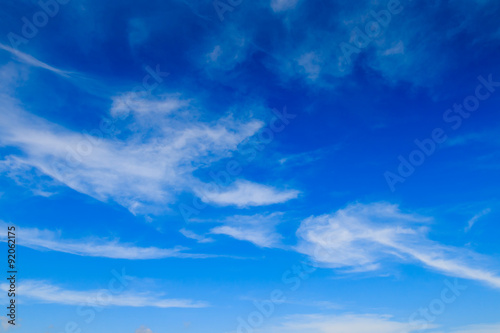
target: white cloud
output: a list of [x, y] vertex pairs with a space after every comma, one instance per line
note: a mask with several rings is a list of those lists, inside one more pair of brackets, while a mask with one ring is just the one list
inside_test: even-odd
[[216, 45], [211, 53], [209, 53], [209, 57], [211, 61], [216, 62], [219, 57], [222, 53], [220, 45]]
[[[19, 293], [24, 297], [44, 303], [80, 306], [86, 306], [109, 307], [113, 306], [126, 307], [145, 307], [168, 308], [199, 308], [208, 306], [208, 303], [184, 299], [171, 299], [163, 298], [164, 294], [160, 293], [139, 293], [128, 291], [124, 291], [120, 293], [105, 289], [97, 290], [81, 291], [64, 289], [60, 287], [44, 281], [32, 280], [26, 279], [19, 283], [18, 288]], [[9, 290], [9, 285], [3, 282], [0, 287], [4, 291]]]
[[500, 324], [494, 324], [488, 325], [484, 324], [486, 325], [477, 325], [469, 326], [452, 330], [451, 329], [450, 333], [496, 333], [500, 332]]
[[56, 182], [39, 171], [30, 167], [22, 162], [14, 156], [7, 156], [4, 160], [0, 160], [0, 172], [5, 174], [14, 181], [17, 185], [29, 188], [33, 195], [49, 197], [55, 194], [55, 192], [48, 190], [57, 186]]
[[500, 277], [492, 270], [487, 267], [487, 259], [465, 249], [442, 245], [429, 239], [427, 235], [427, 227], [422, 223], [430, 220], [421, 216], [401, 212], [397, 206], [385, 203], [365, 204], [353, 204], [332, 214], [309, 218], [303, 221], [297, 233], [299, 238], [298, 251], [312, 256], [314, 260], [328, 267], [352, 269], [356, 271], [364, 271], [378, 269], [385, 259], [395, 259], [405, 262], [417, 263], [447, 275], [479, 281], [490, 285], [496, 288], [500, 288]]
[[189, 100], [183, 100], [178, 94], [174, 94], [159, 96], [157, 99], [153, 100], [144, 99], [140, 93], [135, 93], [129, 92], [119, 96], [113, 97], [113, 104], [110, 113], [113, 117], [123, 117], [127, 115], [131, 112], [136, 113], [135, 117], [150, 113], [165, 114], [169, 114], [175, 111], [185, 111], [189, 106]]
[[[131, 244], [121, 243], [117, 240], [110, 240], [97, 238], [77, 240], [69, 239], [63, 239], [60, 232], [56, 233], [48, 230], [44, 230], [25, 228], [19, 228], [19, 234], [22, 240], [20, 245], [37, 250], [44, 250], [62, 252], [82, 256], [111, 258], [116, 259], [144, 260], [149, 259], [159, 259], [171, 257], [188, 258], [206, 258], [211, 256], [209, 255], [184, 253], [185, 248], [178, 247], [173, 249], [165, 249], [154, 247], [138, 247]], [[6, 234], [0, 235], [0, 241], [7, 242]], [[6, 227], [5, 222], [0, 222], [0, 226]]]
[[338, 144], [332, 147], [322, 148], [311, 151], [307, 151], [302, 153], [285, 155], [277, 161], [282, 165], [286, 165], [288, 167], [293, 167], [298, 166], [309, 165], [317, 161], [322, 159], [326, 156], [333, 154], [335, 150], [339, 149], [340, 145]]
[[240, 180], [237, 181], [226, 189], [211, 190], [202, 189], [198, 189], [197, 193], [204, 202], [211, 203], [223, 206], [234, 205], [239, 207], [260, 206], [281, 203], [297, 198], [300, 192], [296, 190], [280, 190], [273, 187], [246, 181]]
[[491, 209], [487, 208], [488, 209], [485, 209], [471, 218], [467, 223], [467, 225], [465, 229], [463, 230], [466, 232], [470, 231], [470, 230], [474, 225], [477, 221], [477, 220], [491, 212]]
[[28, 80], [29, 74], [28, 76], [29, 71], [26, 68], [26, 66], [21, 66], [16, 63], [10, 62], [0, 67], [0, 87], [1, 91], [6, 92], [11, 92], [24, 81]]
[[[362, 314], [344, 313], [346, 314], [332, 315], [315, 314], [309, 315], [294, 315], [278, 319], [278, 324], [268, 325], [255, 331], [261, 333], [370, 333], [374, 332], [379, 333], [410, 333], [414, 332], [431, 333], [496, 333], [500, 331], [500, 324], [489, 324], [468, 326], [460, 328], [444, 330], [433, 324], [428, 324], [427, 329], [422, 329], [413, 325], [407, 320], [396, 320], [392, 315], [370, 314]], [[246, 331], [244, 327], [242, 331]]]
[[225, 71], [232, 70], [240, 64], [246, 61], [248, 56], [250, 55], [254, 45], [250, 41], [249, 36], [246, 36], [244, 31], [233, 25], [229, 25], [224, 28], [228, 30], [223, 39], [217, 38], [212, 39], [213, 44], [205, 47], [203, 51], [205, 55], [202, 62], [200, 64], [209, 75], [213, 75], [221, 70]]
[[[228, 156], [235, 150], [240, 142], [256, 133], [262, 126], [262, 122], [255, 120], [243, 122], [234, 119], [231, 115], [212, 122], [201, 122], [193, 119], [193, 106], [186, 112], [188, 102], [171, 95], [162, 99], [142, 100], [133, 99], [129, 101], [133, 108], [132, 116], [124, 120], [114, 120], [111, 125], [114, 129], [99, 126], [88, 133], [72, 131], [26, 112], [19, 107], [16, 101], [3, 94], [0, 109], [0, 146], [16, 147], [23, 152], [16, 156], [16, 162], [20, 172], [26, 169], [34, 168], [76, 191], [86, 194], [102, 201], [112, 200], [126, 207], [134, 213], [163, 209], [174, 200], [175, 195], [181, 191], [189, 191], [197, 183], [191, 173], [199, 167]], [[123, 111], [123, 107], [116, 99], [113, 110], [119, 113]], [[175, 109], [179, 111], [174, 116], [168, 116]], [[115, 131], [119, 131], [120, 139], [114, 136]], [[257, 200], [260, 205], [265, 203], [261, 200]], [[278, 201], [285, 200], [281, 196]], [[269, 194], [277, 193], [272, 190]]]
[[199, 235], [192, 231], [191, 231], [184, 228], [180, 230], [179, 230], [181, 234], [188, 238], [196, 240], [199, 243], [209, 243], [214, 241], [214, 239], [200, 235]]
[[24, 63], [28, 65], [44, 69], [52, 72], [63, 77], [68, 78], [71, 73], [59, 69], [49, 65], [27, 54], [0, 43], [0, 49], [8, 52], [14, 56], [19, 60]]
[[401, 41], [400, 40], [397, 44], [390, 48], [384, 51], [382, 54], [385, 55], [404, 54], [404, 43]]
[[272, 8], [274, 12], [279, 12], [289, 10], [295, 8], [298, 2], [298, 0], [271, 0], [271, 8]]
[[315, 315], [306, 315], [294, 316], [285, 321], [281, 325], [262, 330], [262, 333], [272, 332], [275, 333], [371, 333], [375, 332], [380, 333], [408, 333], [417, 331], [407, 322], [401, 322], [394, 320], [389, 316], [385, 315], [368, 315], [346, 314], [337, 316]]
[[142, 326], [136, 330], [135, 333], [152, 333], [154, 332], [150, 329], [144, 326]]
[[474, 144], [474, 143], [483, 145], [486, 144], [491, 144], [496, 145], [500, 143], [497, 134], [499, 129], [496, 128], [492, 130], [484, 130], [480, 132], [473, 132], [458, 136], [453, 137], [446, 141], [444, 144], [445, 147], [453, 147], [466, 145], [470, 144]]
[[314, 52], [309, 52], [302, 55], [298, 58], [297, 63], [302, 69], [306, 75], [309, 80], [314, 81], [318, 78], [321, 72], [322, 67], [320, 61], [317, 56]]
[[219, 226], [212, 229], [210, 233], [217, 234], [222, 234], [227, 235], [239, 240], [248, 241], [260, 247], [272, 248], [281, 246], [281, 236], [276, 232], [275, 227], [280, 221], [281, 213], [274, 213], [272, 214], [264, 215], [260, 214], [249, 216], [238, 215], [226, 219], [223, 226]]

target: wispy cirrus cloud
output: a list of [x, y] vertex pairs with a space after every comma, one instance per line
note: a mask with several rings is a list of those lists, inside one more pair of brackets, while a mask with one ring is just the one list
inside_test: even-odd
[[182, 228], [179, 232], [186, 237], [197, 241], [199, 243], [207, 243], [214, 242], [214, 239], [209, 237], [206, 237], [202, 235], [200, 235], [190, 230], [188, 230], [184, 228]]
[[352, 204], [331, 214], [309, 218], [303, 221], [297, 232], [299, 239], [297, 250], [310, 256], [319, 263], [327, 267], [349, 269], [356, 271], [366, 271], [380, 269], [384, 261], [391, 260], [421, 265], [446, 275], [478, 281], [500, 289], [500, 277], [495, 269], [491, 268], [491, 260], [469, 250], [441, 244], [428, 238], [428, 228], [424, 223], [429, 222], [429, 218], [410, 213], [404, 213], [395, 205], [384, 203], [373, 204]]
[[496, 333], [500, 331], [500, 324], [483, 324], [466, 326], [452, 329], [443, 329], [435, 324], [430, 324], [424, 329], [411, 324], [406, 320], [399, 320], [388, 314], [370, 314], [347, 313], [331, 315], [319, 314], [293, 315], [283, 318], [279, 318], [279, 323], [274, 325], [267, 325], [258, 331], [264, 333], [330, 333], [334, 332], [363, 333], [369, 333], [373, 332], [382, 333], [410, 333], [414, 332], [431, 333]]
[[[6, 160], [14, 161], [12, 173], [23, 174], [32, 168], [73, 189], [102, 201], [112, 200], [126, 207], [134, 213], [164, 209], [175, 200], [176, 195], [183, 191], [199, 191], [200, 182], [192, 175], [198, 168], [231, 155], [242, 141], [252, 136], [263, 126], [263, 122], [253, 119], [245, 121], [236, 119], [232, 113], [213, 121], [202, 121], [198, 119], [200, 105], [193, 99], [183, 97], [178, 93], [155, 96], [141, 96], [130, 92], [112, 97], [113, 102], [110, 112], [112, 120], [89, 131], [74, 131], [25, 111], [17, 100], [7, 95], [2, 95], [3, 102], [0, 108], [0, 146], [17, 148], [21, 153], [6, 155]], [[256, 206], [283, 202], [296, 197], [299, 192], [291, 190], [279, 190], [272, 187], [241, 180], [228, 190], [202, 193], [206, 201], [217, 205]]]
[[8, 177], [15, 181], [16, 184], [27, 188], [31, 191], [33, 195], [46, 197], [50, 197], [56, 193], [54, 190], [58, 185], [56, 181], [55, 181], [38, 170], [34, 169], [20, 161], [14, 156], [7, 156], [4, 160], [0, 160], [0, 174], [4, 174]]
[[488, 208], [486, 209], [485, 209], [480, 212], [472, 217], [467, 223], [467, 225], [464, 230], [466, 232], [470, 231], [471, 229], [480, 218], [490, 213], [492, 209]]
[[[354, 69], [358, 66], [365, 66], [376, 72], [383, 78], [383, 82], [393, 84], [408, 82], [418, 86], [433, 86], [439, 79], [457, 68], [456, 44], [473, 48], [485, 41], [498, 41], [498, 31], [492, 13], [498, 13], [498, 7], [494, 1], [451, 3], [444, 3], [434, 6], [421, 6], [411, 1], [357, 1], [356, 6], [341, 2], [315, 4], [306, 1], [290, 0], [271, 0], [266, 3], [271, 10], [262, 10], [261, 5], [245, 9], [245, 15], [238, 15], [238, 24], [226, 24], [223, 29], [204, 36], [203, 48], [209, 61], [196, 59], [199, 67], [213, 77], [212, 70], [229, 73], [235, 69], [237, 64], [257, 62], [254, 57], [261, 56], [258, 61], [284, 81], [301, 80], [311, 87], [335, 88], [342, 84], [342, 79], [352, 74], [357, 76]], [[438, 18], [443, 10], [449, 13], [450, 20], [444, 23], [437, 20], [430, 22], [429, 17]], [[253, 22], [272, 22], [274, 29], [269, 30], [266, 24], [256, 26]], [[377, 27], [375, 32], [367, 32], [370, 25]], [[468, 37], [466, 41], [461, 40], [464, 34]], [[433, 71], [425, 71], [430, 65]], [[446, 46], [442, 44], [443, 39], [447, 41]]]
[[[237, 150], [239, 144], [256, 133], [264, 124], [259, 119], [240, 120], [231, 112], [215, 120], [199, 120], [202, 107], [194, 98], [185, 97], [180, 93], [159, 94], [155, 96], [126, 92], [111, 97], [112, 103], [109, 113], [111, 118], [92, 129], [72, 130], [25, 111], [19, 101], [7, 94], [2, 94], [3, 103], [0, 107], [0, 146], [15, 148], [20, 152], [7, 155], [2, 163], [11, 167], [8, 173], [22, 179], [24, 175], [41, 173], [64, 185], [102, 201], [114, 201], [135, 213], [158, 212], [167, 209], [180, 192], [187, 191], [201, 194], [206, 202], [223, 206], [232, 205], [240, 207], [257, 206], [284, 202], [297, 197], [298, 192], [294, 190], [279, 190], [271, 186], [240, 180], [227, 189], [214, 191], [204, 191], [200, 189], [200, 182], [192, 175], [198, 168], [227, 157]], [[30, 65], [46, 69], [59, 75], [61, 71], [24, 54], [19, 55], [16, 50], [9, 50]], [[47, 188], [36, 188], [37, 193], [44, 194], [53, 192], [53, 184], [44, 183]], [[2, 74], [9, 75], [11, 81], [16, 79], [11, 67], [2, 68]]]
[[[188, 249], [182, 247], [178, 247], [171, 249], [166, 249], [154, 247], [139, 247], [132, 244], [123, 243], [118, 240], [111, 240], [99, 238], [83, 239], [66, 239], [62, 237], [61, 232], [55, 232], [48, 230], [42, 230], [34, 228], [19, 228], [20, 237], [22, 238], [21, 246], [44, 251], [53, 251], [89, 257], [99, 257], [117, 259], [142, 260], [155, 259], [160, 259], [173, 257], [182, 258], [202, 258], [215, 257], [214, 255], [196, 254], [182, 252]], [[3, 233], [0, 237], [0, 241], [7, 242], [7, 236]], [[8, 226], [4, 222], [0, 222], [0, 226]]]
[[498, 128], [493, 129], [485, 129], [480, 132], [471, 132], [466, 134], [451, 138], [445, 142], [444, 147], [451, 147], [464, 146], [472, 144], [489, 145], [499, 145], [500, 143], [498, 139], [497, 132], [498, 134]]
[[28, 65], [44, 69], [63, 77], [68, 78], [71, 73], [52, 66], [46, 63], [41, 61], [34, 57], [28, 54], [12, 48], [4, 44], [0, 43], [0, 49], [5, 51], [16, 57], [20, 61]]
[[[125, 291], [119, 294], [113, 295], [106, 289], [98, 290], [84, 290], [86, 291], [65, 289], [59, 286], [50, 283], [46, 281], [32, 280], [23, 280], [18, 286], [18, 290], [26, 298], [43, 303], [79, 306], [116, 307], [145, 307], [168, 308], [198, 308], [207, 307], [209, 303], [184, 299], [174, 299], [164, 298], [165, 293], [151, 292], [140, 293], [129, 291]], [[9, 285], [5, 283], [1, 283], [0, 288], [5, 291], [9, 289]]]
[[211, 229], [210, 233], [217, 234], [226, 235], [242, 241], [247, 241], [252, 243], [259, 247], [268, 248], [272, 248], [281, 247], [281, 236], [277, 233], [275, 228], [281, 221], [282, 213], [273, 213], [272, 214], [238, 215], [230, 217], [223, 221], [224, 225]]

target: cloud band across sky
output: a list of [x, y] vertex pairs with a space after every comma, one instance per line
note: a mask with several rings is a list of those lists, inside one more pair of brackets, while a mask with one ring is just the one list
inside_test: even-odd
[[297, 251], [308, 255], [321, 265], [328, 267], [356, 271], [369, 271], [381, 269], [385, 261], [396, 261], [404, 263], [411, 263], [423, 266], [446, 275], [479, 281], [500, 290], [500, 277], [496, 271], [490, 268], [494, 260], [485, 257], [466, 249], [443, 245], [430, 239], [427, 234], [429, 230], [428, 226], [429, 218], [400, 211], [396, 205], [384, 203], [375, 203], [371, 204], [352, 204], [331, 214], [308, 218], [303, 221], [297, 233], [300, 240], [297, 247]]

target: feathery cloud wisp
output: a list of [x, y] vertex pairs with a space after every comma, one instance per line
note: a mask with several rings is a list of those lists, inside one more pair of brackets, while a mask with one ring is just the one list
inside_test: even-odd
[[470, 230], [480, 218], [490, 213], [492, 209], [488, 208], [486, 209], [485, 209], [479, 213], [473, 216], [467, 223], [467, 225], [464, 230], [466, 232], [470, 231]]
[[299, 238], [298, 251], [309, 255], [319, 263], [331, 268], [348, 268], [357, 271], [365, 271], [379, 269], [383, 261], [390, 258], [419, 264], [449, 276], [457, 277], [479, 281], [490, 285], [496, 288], [500, 288], [500, 277], [492, 269], [481, 267], [480, 261], [487, 262], [486, 258], [465, 249], [443, 245], [428, 238], [427, 228], [421, 224], [430, 219], [416, 215], [401, 212], [397, 206], [385, 203], [365, 204], [353, 204], [332, 214], [309, 218], [303, 221], [297, 233]]
[[[19, 245], [37, 250], [54, 251], [82, 256], [137, 260], [158, 259], [173, 257], [182, 258], [202, 258], [215, 257], [210, 255], [186, 253], [182, 252], [185, 248], [179, 247], [172, 249], [166, 249], [154, 247], [138, 247], [131, 244], [121, 243], [116, 240], [111, 240], [94, 238], [81, 240], [63, 239], [59, 233], [54, 232], [47, 230], [41, 230], [33, 228], [19, 228], [19, 236], [23, 240]], [[0, 237], [0, 241], [7, 242], [7, 236], [2, 234]], [[5, 222], [0, 222], [0, 226], [6, 226]]]
[[[2, 96], [3, 103], [0, 107], [0, 145], [18, 148], [24, 154], [15, 156], [19, 172], [23, 172], [28, 168], [33, 168], [49, 176], [64, 185], [102, 201], [113, 200], [135, 213], [165, 209], [168, 204], [173, 202], [177, 193], [184, 190], [189, 191], [200, 183], [191, 175], [201, 164], [206, 164], [228, 156], [246, 138], [253, 135], [263, 124], [257, 120], [252, 120], [245, 123], [227, 117], [214, 122], [205, 123], [189, 119], [179, 120], [183, 115], [168, 116], [169, 114], [145, 112], [153, 108], [158, 108], [160, 104], [170, 109], [174, 107], [185, 108], [184, 102], [166, 101], [134, 101], [135, 108], [140, 103], [140, 112], [131, 112], [131, 121], [123, 123], [118, 120], [113, 126], [118, 127], [126, 137], [119, 140], [97, 129], [89, 133], [72, 131], [26, 112], [19, 107], [16, 101], [8, 96]], [[240, 192], [239, 200], [234, 204], [245, 205], [245, 199]], [[267, 189], [262, 185], [252, 185], [251, 190]], [[229, 201], [207, 193], [209, 197], [215, 196], [212, 201]], [[267, 195], [280, 194], [275, 191], [268, 190]], [[256, 200], [252, 197], [248, 204], [253, 204]], [[257, 204], [265, 204], [266, 200], [260, 200]], [[282, 195], [277, 201], [286, 200]], [[100, 135], [92, 135], [96, 131]], [[184, 117], [190, 117], [184, 112]]]
[[252, 243], [259, 247], [268, 248], [275, 248], [281, 246], [281, 236], [276, 232], [275, 227], [280, 221], [280, 217], [283, 213], [274, 213], [272, 214], [260, 214], [249, 216], [238, 215], [228, 218], [224, 221], [224, 225], [213, 228], [210, 232], [214, 234], [221, 234], [229, 236], [242, 241], [247, 241]]
[[[112, 306], [129, 307], [146, 307], [169, 308], [200, 308], [208, 306], [208, 303], [184, 299], [172, 299], [162, 298], [163, 294], [154, 293], [138, 293], [127, 291], [121, 293], [115, 294], [106, 289], [98, 290], [81, 291], [64, 289], [60, 287], [44, 281], [32, 280], [23, 280], [18, 287], [19, 292], [25, 297], [43, 303], [82, 306], [89, 306], [108, 307]], [[9, 289], [9, 284], [2, 283], [0, 289], [5, 291]]]

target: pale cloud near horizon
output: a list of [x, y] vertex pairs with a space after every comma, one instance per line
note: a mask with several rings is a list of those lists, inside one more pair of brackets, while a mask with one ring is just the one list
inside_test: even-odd
[[463, 278], [485, 283], [495, 288], [500, 288], [500, 278], [495, 270], [490, 268], [494, 258], [488, 258], [463, 248], [454, 247], [441, 244], [428, 238], [428, 229], [427, 225], [430, 219], [416, 214], [402, 212], [396, 205], [385, 203], [375, 203], [371, 204], [352, 204], [331, 214], [311, 217], [303, 221], [297, 232], [298, 240], [297, 251], [311, 256], [318, 264], [328, 267], [356, 271], [368, 271], [381, 269], [385, 260], [394, 260], [404, 263], [411, 263], [424, 266], [448, 276]]
[[406, 320], [397, 320], [393, 316], [384, 314], [364, 314], [344, 313], [346, 314], [330, 315], [318, 314], [292, 315], [278, 319], [279, 324], [267, 325], [260, 329], [256, 329], [255, 332], [262, 333], [374, 333], [410, 333], [414, 332], [431, 333], [496, 333], [500, 332], [500, 324], [482, 324], [466, 326], [452, 329], [443, 330], [437, 325], [433, 324], [429, 324], [426, 329], [422, 329], [413, 325]]
[[[18, 284], [18, 291], [22, 296], [42, 303], [78, 306], [88, 306], [109, 307], [113, 306], [126, 307], [145, 307], [168, 308], [200, 308], [209, 306], [206, 302], [195, 301], [187, 299], [173, 299], [163, 298], [163, 293], [140, 292], [126, 291], [114, 294], [106, 289], [81, 291], [79, 290], [69, 290], [45, 281], [33, 280], [26, 279]], [[9, 289], [8, 284], [2, 283], [0, 288], [5, 291]]]
[[454, 329], [450, 330], [450, 333], [496, 333], [500, 332], [500, 323], [498, 324], [493, 324], [473, 325]]
[[390, 315], [375, 315], [346, 314], [342, 315], [334, 315], [330, 316], [324, 315], [302, 315], [290, 316], [279, 325], [258, 330], [259, 333], [338, 333], [371, 333], [375, 332], [380, 333], [409, 333], [418, 331], [407, 322], [403, 322], [392, 319]]
[[206, 237], [202, 235], [197, 234], [194, 232], [190, 230], [183, 228], [179, 230], [180, 233], [187, 238], [195, 240], [199, 243], [210, 243], [215, 241], [215, 240], [209, 237]]

